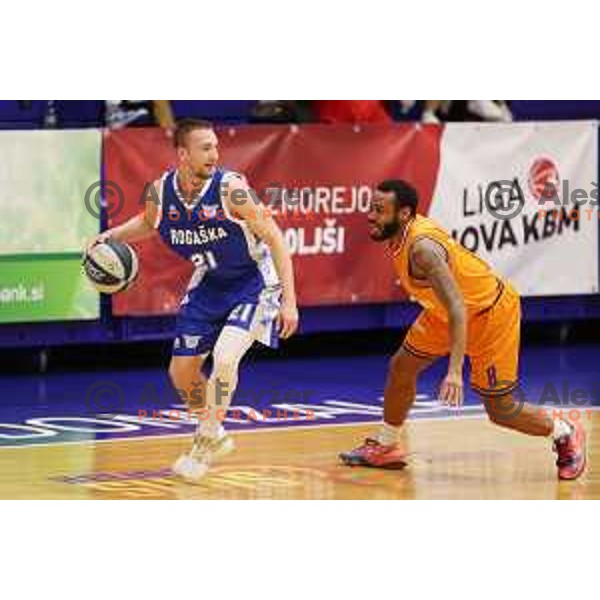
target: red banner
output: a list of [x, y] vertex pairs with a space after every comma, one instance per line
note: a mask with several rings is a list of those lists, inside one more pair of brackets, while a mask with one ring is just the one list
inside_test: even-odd
[[[248, 126], [218, 129], [222, 164], [245, 175], [262, 200], [268, 204], [277, 197], [275, 190], [283, 190], [284, 207], [274, 208], [274, 215], [282, 229], [293, 257], [300, 306], [388, 302], [403, 298], [381, 244], [372, 243], [367, 234], [366, 216], [373, 186], [385, 178], [405, 178], [416, 186], [422, 202], [419, 211], [427, 214], [438, 172], [441, 127], [407, 124], [356, 126], [340, 125], [272, 126]], [[105, 178], [118, 184], [124, 192], [126, 206], [110, 221], [110, 226], [121, 223], [142, 209], [140, 201], [147, 183], [157, 179], [166, 168], [176, 166], [176, 156], [170, 140], [159, 129], [129, 129], [106, 134], [104, 149]], [[135, 287], [114, 297], [114, 310], [117, 315], [141, 315], [174, 313], [191, 272], [191, 266], [177, 257], [155, 237], [136, 246], [140, 256], [140, 275]]]

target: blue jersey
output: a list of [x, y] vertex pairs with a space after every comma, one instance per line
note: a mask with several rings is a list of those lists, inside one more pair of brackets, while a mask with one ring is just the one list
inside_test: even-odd
[[164, 243], [180, 256], [192, 262], [195, 268], [190, 280], [187, 291], [181, 303], [180, 316], [192, 319], [217, 320], [225, 316], [238, 305], [245, 303], [256, 303], [265, 291], [279, 290], [280, 285], [269, 248], [265, 243], [254, 235], [243, 221], [233, 218], [221, 200], [221, 186], [233, 177], [241, 177], [236, 173], [218, 168], [195, 198], [187, 199], [179, 189], [177, 179], [177, 171], [168, 171], [161, 178], [159, 193], [161, 208], [158, 215], [156, 226]]

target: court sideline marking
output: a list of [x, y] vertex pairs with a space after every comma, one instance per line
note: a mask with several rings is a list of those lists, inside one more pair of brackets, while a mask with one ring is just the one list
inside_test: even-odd
[[[36, 447], [58, 446], [120, 442], [167, 439], [193, 436], [191, 432], [174, 434], [134, 436], [119, 438], [110, 438], [66, 441], [62, 442], [47, 442], [27, 444], [0, 446], [0, 452], [7, 450], [14, 450], [29, 449]], [[306, 430], [333, 427], [352, 427], [380, 423], [381, 419], [357, 422], [339, 423], [324, 423], [316, 425], [295, 425], [247, 429], [243, 430], [235, 430], [229, 433], [235, 435], [245, 433], [260, 433], [265, 432], [270, 433], [280, 431]], [[482, 419], [488, 417], [481, 405], [462, 407], [461, 411], [480, 409], [484, 412], [480, 414], [448, 414], [436, 416], [425, 416], [417, 418], [409, 418], [406, 422], [472, 419]], [[592, 406], [585, 409], [596, 412], [600, 411], [600, 406]], [[562, 407], [558, 410], [580, 410], [575, 407]]]
[[[61, 446], [70, 445], [92, 444], [112, 442], [120, 442], [167, 439], [193, 436], [192, 432], [184, 433], [157, 435], [134, 436], [119, 438], [112, 438], [77, 440], [58, 442], [46, 442], [16, 445], [12, 446], [7, 445], [0, 447], [0, 452], [7, 450], [11, 450], [30, 449], [36, 447]], [[257, 428], [242, 430], [236, 430], [229, 432], [234, 436], [243, 433], [259, 433], [266, 432], [270, 433], [280, 431], [306, 430], [333, 427], [345, 427], [367, 425], [381, 422], [379, 418], [378, 420], [367, 420], [359, 422], [337, 423], [324, 423], [316, 425], [294, 425], [273, 427]], [[471, 419], [482, 418], [486, 416], [485, 414], [477, 415], [469, 414], [460, 416], [454, 415], [428, 416], [407, 420], [410, 422], [423, 421]]]

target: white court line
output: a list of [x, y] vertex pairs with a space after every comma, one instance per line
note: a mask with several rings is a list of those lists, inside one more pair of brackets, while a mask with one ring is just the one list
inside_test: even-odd
[[[164, 439], [183, 437], [190, 437], [192, 432], [173, 434], [136, 436], [117, 438], [86, 440], [78, 440], [59, 442], [51, 442], [24, 444], [12, 446], [0, 446], [0, 451], [38, 447], [92, 444], [115, 442], [123, 442]], [[232, 435], [251, 433], [256, 433], [314, 429], [332, 427], [346, 427], [367, 425], [380, 422], [380, 418], [358, 422], [342, 423], [324, 423], [316, 425], [298, 425], [258, 428], [243, 430], [229, 430]], [[482, 414], [452, 414], [436, 416], [429, 416], [407, 419], [408, 424], [420, 421], [435, 421], [473, 419], [481, 419], [487, 416], [482, 406]], [[592, 406], [584, 409], [599, 412], [600, 406]], [[562, 407], [554, 410], [581, 410], [574, 407]]]
[[[132, 441], [164, 439], [193, 436], [192, 432], [174, 434], [134, 436], [117, 438], [93, 439], [56, 442], [27, 443], [13, 446], [0, 446], [0, 452], [4, 450], [9, 450], [38, 447], [91, 444], [114, 442], [127, 442]], [[261, 428], [261, 427], [243, 430], [228, 430], [233, 435], [252, 433], [261, 433], [265, 432], [270, 433], [280, 431], [303, 430], [333, 427], [343, 427], [367, 425], [380, 422], [379, 417], [377, 419], [345, 423], [322, 423], [315, 425], [293, 425]], [[456, 415], [431, 416], [408, 419], [408, 422], [459, 419], [468, 419], [481, 418], [486, 415], [474, 415], [471, 414], [458, 416]]]

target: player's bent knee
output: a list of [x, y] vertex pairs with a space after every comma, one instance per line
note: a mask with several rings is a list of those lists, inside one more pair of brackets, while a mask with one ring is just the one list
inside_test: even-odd
[[498, 397], [483, 397], [484, 404], [488, 417], [492, 423], [503, 427], [512, 428], [514, 425], [514, 421], [519, 412], [519, 404], [509, 394]]
[[397, 351], [390, 359], [388, 365], [389, 371], [397, 373], [403, 372], [407, 371], [406, 367], [406, 363], [403, 351]]
[[414, 390], [417, 383], [417, 373], [403, 370], [402, 369], [398, 370], [393, 369], [388, 372], [387, 385], [393, 385], [397, 390], [401, 389]]
[[389, 373], [397, 379], [406, 380], [408, 383], [414, 381], [422, 368], [418, 361], [403, 349], [401, 349], [392, 356], [389, 362]]

